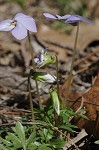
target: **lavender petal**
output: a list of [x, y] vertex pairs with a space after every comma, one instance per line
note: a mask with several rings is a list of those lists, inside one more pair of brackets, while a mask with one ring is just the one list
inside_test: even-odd
[[64, 22], [70, 24], [71, 24], [81, 21], [80, 18], [77, 17], [73, 15], [72, 15]]
[[23, 25], [26, 29], [32, 32], [37, 32], [36, 24], [34, 19], [30, 16], [22, 14], [23, 13], [19, 13], [12, 19], [15, 20], [19, 23]]
[[78, 17], [81, 21], [86, 22], [90, 24], [93, 24], [93, 22], [87, 18], [77, 15], [74, 16]]
[[18, 23], [17, 23], [16, 27], [11, 31], [12, 35], [17, 39], [20, 40], [24, 39], [27, 35], [27, 29], [22, 25]]
[[56, 15], [56, 16], [60, 21], [61, 19], [64, 20], [68, 19], [71, 15], [63, 15], [65, 16]]
[[52, 20], [58, 20], [56, 19], [58, 18], [53, 15], [49, 13], [43, 13], [43, 14], [47, 19]]
[[0, 31], [9, 31], [11, 30], [16, 26], [12, 25], [11, 26], [12, 20], [4, 20], [0, 22]]

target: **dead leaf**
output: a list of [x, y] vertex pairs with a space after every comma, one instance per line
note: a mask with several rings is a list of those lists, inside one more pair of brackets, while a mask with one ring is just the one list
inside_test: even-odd
[[[82, 119], [77, 119], [75, 120], [78, 127], [79, 126], [81, 128], [85, 128], [88, 134], [95, 134], [93, 135], [99, 138], [99, 120], [97, 118], [98, 116], [97, 115], [99, 111], [99, 74], [98, 74], [95, 82], [93, 86], [91, 87], [89, 91], [84, 94], [83, 93], [84, 102], [83, 109], [84, 107], [87, 111], [86, 115], [89, 119], [90, 120], [86, 120], [81, 118]], [[69, 99], [67, 103], [68, 106], [70, 106], [75, 109], [75, 111], [80, 107], [81, 103], [81, 99], [79, 94], [77, 93], [73, 93], [69, 95]]]

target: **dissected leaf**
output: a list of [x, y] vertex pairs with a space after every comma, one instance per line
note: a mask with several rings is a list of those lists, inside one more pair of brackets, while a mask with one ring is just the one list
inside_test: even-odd
[[41, 144], [38, 148], [38, 150], [52, 150], [49, 146], [48, 148], [48, 144]]
[[2, 143], [5, 144], [7, 146], [8, 146], [12, 145], [10, 141], [6, 141], [8, 140], [2, 138], [1, 136], [0, 138], [0, 142], [4, 142]]
[[16, 128], [16, 133], [18, 136], [21, 142], [23, 147], [26, 147], [25, 134], [24, 128], [23, 128], [22, 124], [18, 121], [16, 124], [15, 130]]
[[30, 135], [26, 142], [28, 147], [28, 145], [29, 145], [33, 142], [35, 142], [36, 138], [35, 140], [36, 136], [36, 132], [33, 131]]
[[67, 130], [65, 131], [73, 132], [72, 128], [68, 125], [62, 125], [58, 128], [63, 129]]
[[13, 133], [8, 133], [7, 138], [7, 140], [11, 141], [13, 144], [14, 148], [17, 148], [15, 149], [22, 147], [22, 145], [20, 139]]
[[37, 146], [33, 143], [29, 144], [29, 145], [27, 149], [28, 150], [37, 150]]
[[66, 142], [67, 141], [65, 141], [62, 139], [56, 139], [52, 141], [51, 144], [54, 148], [62, 148]]
[[8, 150], [6, 147], [1, 144], [0, 145], [0, 150]]

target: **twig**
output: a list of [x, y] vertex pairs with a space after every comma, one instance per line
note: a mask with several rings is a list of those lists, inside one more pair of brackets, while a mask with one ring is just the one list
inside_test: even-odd
[[[67, 143], [66, 144], [63, 148], [63, 150], [66, 150], [73, 146], [75, 146], [75, 144], [88, 135], [83, 128], [81, 131], [77, 136]], [[79, 146], [76, 146], [76, 150], [81, 150], [77, 147]]]

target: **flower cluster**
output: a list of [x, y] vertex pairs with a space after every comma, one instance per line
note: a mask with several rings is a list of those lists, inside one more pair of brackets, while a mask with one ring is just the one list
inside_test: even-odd
[[[36, 23], [35, 25], [35, 20], [30, 16], [26, 15], [22, 13], [19, 13], [15, 15], [15, 17], [11, 20], [4, 20], [0, 22], [0, 31], [11, 31], [12, 35], [17, 39], [20, 40], [24, 39], [27, 35], [29, 31], [33, 32], [37, 32]], [[83, 21], [88, 23], [92, 23], [92, 21], [88, 19], [78, 15], [71, 15], [69, 14], [62, 16], [55, 14], [57, 15], [53, 15], [49, 13], [43, 13], [43, 14], [47, 19], [52, 20], [59, 20], [65, 22], [63, 23], [74, 24], [72, 25], [77, 24], [77, 22]], [[47, 49], [44, 49], [34, 60], [35, 64], [40, 68], [48, 65], [51, 64], [55, 63], [56, 59], [55, 57], [47, 54]], [[51, 75], [51, 74], [43, 72], [36, 72], [32, 74], [32, 78], [38, 80], [42, 82], [45, 82], [52, 83], [56, 81], [56, 77]]]

